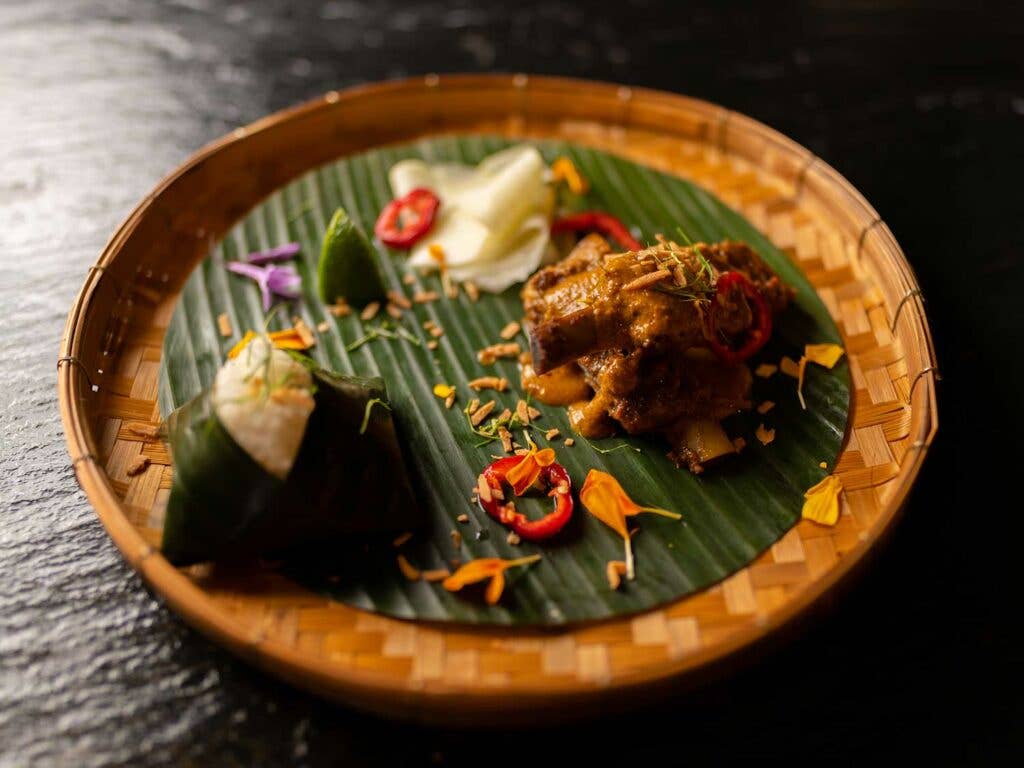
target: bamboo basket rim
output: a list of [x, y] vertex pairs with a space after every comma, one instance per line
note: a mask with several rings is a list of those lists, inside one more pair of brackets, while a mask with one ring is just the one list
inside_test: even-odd
[[[217, 609], [208, 596], [147, 543], [127, 518], [123, 504], [91, 448], [88, 414], [75, 395], [90, 378], [80, 360], [84, 324], [104, 273], [160, 197], [215, 154], [261, 133], [285, 129], [325, 109], [338, 109], [360, 100], [398, 97], [435, 90], [508, 92], [519, 99], [523, 110], [527, 93], [542, 91], [570, 94], [583, 88], [621, 110], [609, 121], [629, 128], [631, 105], [695, 111], [716, 116], [719, 140], [736, 127], [803, 158], [798, 188], [812, 168], [861, 215], [862, 226], [857, 253], [870, 233], [884, 240], [884, 267], [903, 287], [903, 297], [895, 311], [894, 328], [902, 322], [923, 340], [925, 363], [913, 378], [907, 401], [921, 417], [907, 456], [892, 481], [893, 497], [881, 512], [874, 534], [862, 539], [800, 595], [748, 630], [663, 665], [621, 674], [600, 689], [570, 681], [518, 682], [513, 692], [518, 704], [553, 708], [580, 701], [607, 701], [627, 691], [679, 681], [690, 672], [727, 659], [744, 647], [758, 643], [809, 610], [853, 571], [898, 518], [938, 428], [935, 382], [939, 378], [933, 343], [917, 278], [891, 231], [861, 194], [833, 168], [787, 137], [751, 118], [701, 100], [661, 91], [577, 79], [516, 74], [433, 75], [389, 81], [336, 91], [260, 119], [204, 146], [159, 182], [118, 227], [91, 268], [68, 315], [58, 357], [58, 396], [71, 462], [79, 484], [125, 559], [168, 604], [194, 627], [253, 663], [304, 687], [377, 709], [386, 701], [389, 708], [420, 719], [433, 719], [459, 702], [459, 707], [478, 706], [484, 711], [498, 707], [510, 690], [479, 690], [432, 680], [417, 691], [396, 687], [390, 676], [373, 669], [322, 665], [290, 647], [246, 630], [238, 620]], [[480, 628], [480, 634], [495, 634], [494, 629]], [[478, 630], [460, 625], [461, 632]], [[508, 629], [495, 633], [507, 637]]]

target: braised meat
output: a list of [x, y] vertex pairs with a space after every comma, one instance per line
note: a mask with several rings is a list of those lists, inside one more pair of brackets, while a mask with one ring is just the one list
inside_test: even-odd
[[[640, 252], [614, 253], [608, 243], [598, 235], [588, 235], [563, 261], [539, 271], [525, 285], [522, 295], [530, 335], [532, 366], [524, 367], [524, 386], [538, 394], [546, 377], [582, 376], [594, 395], [570, 405], [570, 419], [577, 432], [588, 437], [608, 436], [619, 426], [631, 435], [657, 431], [673, 437], [675, 442], [693, 434], [693, 422], [715, 422], [749, 406], [750, 374], [747, 366], [725, 363], [711, 351], [707, 315], [715, 301], [715, 332], [741, 338], [754, 321], [754, 310], [741, 292], [718, 295], [715, 289], [720, 274], [738, 271], [752, 283], [773, 313], [783, 310], [793, 294], [747, 244], [729, 241], [685, 247], [665, 240]], [[675, 444], [672, 457], [698, 472], [702, 461], [683, 445]]]

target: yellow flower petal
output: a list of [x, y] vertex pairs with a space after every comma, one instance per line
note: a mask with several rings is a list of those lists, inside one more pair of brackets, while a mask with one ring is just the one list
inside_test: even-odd
[[806, 359], [817, 364], [830, 369], [840, 360], [844, 353], [843, 347], [835, 344], [825, 343], [827, 344], [812, 344], [806, 345], [804, 355]]
[[839, 495], [842, 491], [842, 483], [837, 475], [830, 475], [805, 492], [805, 500], [802, 510], [802, 517], [823, 525], [835, 525], [839, 517]]
[[456, 390], [451, 385], [445, 384], [436, 384], [433, 388], [433, 393], [438, 397], [444, 399], [450, 395]]
[[563, 156], [556, 159], [551, 167], [552, 177], [555, 181], [565, 181], [571, 191], [575, 194], [585, 194], [589, 187], [588, 182], [581, 175], [571, 159]]
[[780, 370], [785, 374], [795, 378], [799, 378], [799, 363], [788, 356], [784, 356], [781, 360], [779, 366]]
[[248, 330], [244, 335], [239, 342], [234, 345], [228, 353], [227, 356], [229, 359], [233, 359], [257, 336], [252, 330]]

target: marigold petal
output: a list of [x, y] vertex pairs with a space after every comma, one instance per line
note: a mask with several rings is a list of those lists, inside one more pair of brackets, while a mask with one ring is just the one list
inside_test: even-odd
[[829, 475], [804, 493], [805, 500], [802, 510], [802, 517], [823, 525], [835, 525], [839, 517], [839, 495], [842, 491], [842, 484], [840, 478], [836, 475]]
[[830, 369], [834, 367], [844, 354], [844, 350], [841, 346], [829, 343], [823, 344], [810, 344], [806, 345], [804, 355], [806, 359], [817, 364]]
[[494, 605], [499, 601], [505, 586], [505, 577], [503, 571], [499, 571], [493, 576], [486, 589], [485, 594], [485, 600], [487, 604]]

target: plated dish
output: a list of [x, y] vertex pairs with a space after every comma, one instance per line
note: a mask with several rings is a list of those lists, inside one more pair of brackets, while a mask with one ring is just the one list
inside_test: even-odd
[[[636, 692], [694, 679], [693, 673], [779, 629], [849, 573], [894, 521], [935, 430], [933, 355], [912, 274], [890, 233], [863, 199], [832, 170], [791, 141], [740, 115], [682, 97], [599, 84], [524, 77], [429, 77], [340, 93], [240, 130], [203, 151], [148, 196], [111, 240], [72, 310], [58, 365], [62, 412], [76, 475], [126, 559], [172, 607], [209, 636], [285, 679], [365, 708], [422, 719], [496, 721], [627, 705]], [[759, 255], [784, 250], [777, 274], [790, 286], [808, 282], [839, 329], [851, 377], [852, 409], [833, 470], [843, 482], [839, 521], [831, 527], [804, 520], [732, 576], [680, 599], [654, 594], [651, 609], [618, 603], [615, 616], [596, 623], [568, 615], [557, 632], [539, 632], [528, 625], [557, 621], [501, 615], [529, 595], [541, 609], [555, 602], [532, 586], [562, 555], [554, 542], [537, 546], [542, 558], [509, 571], [502, 597], [493, 607], [484, 602], [490, 577], [455, 593], [427, 580], [408, 581], [396, 566], [393, 537], [386, 574], [465, 611], [462, 617], [438, 624], [391, 619], [356, 595], [324, 599], [334, 574], [293, 574], [277, 562], [241, 561], [173, 568], [158, 550], [174, 472], [159, 430], [156, 400], [164, 337], [179, 304], [189, 304], [217, 354], [195, 357], [195, 393], [214, 378], [229, 348], [213, 310], [199, 295], [179, 292], [188, 272], [247, 211], [307, 171], [333, 159], [440, 131], [507, 137], [503, 146], [480, 146], [473, 158], [452, 147], [453, 159], [470, 166], [508, 145], [551, 141], [598, 149], [699, 185], [745, 218], [704, 234], [673, 215], [646, 223], [632, 192], [588, 206], [617, 214], [641, 236], [671, 229], [680, 220], [694, 241], [747, 241]], [[683, 483], [739, 482], [756, 451], [793, 446], [778, 429], [774, 443], [756, 441], [695, 475], [670, 463], [662, 436], [622, 436], [590, 441], [599, 449], [644, 442], [646, 466], [631, 480], [627, 448], [589, 454], [588, 442], [554, 448], [574, 480], [575, 522], [593, 527], [602, 548], [587, 574], [616, 602], [662, 587], [659, 549], [670, 549], [663, 535], [732, 522], [719, 508], [684, 510], [683, 521], [643, 514], [634, 538], [636, 577], [613, 592], [600, 564], [624, 557], [623, 538], [584, 509], [579, 497], [590, 465], [601, 462], [634, 502], [675, 511], [668, 499], [644, 495], [652, 477]], [[224, 244], [228, 262], [290, 238], [269, 239], [320, 185], [368, 231], [393, 196], [386, 173], [400, 156], [375, 169], [369, 191], [352, 197], [343, 177], [323, 176], [282, 208], [275, 202], [267, 222], [254, 216]], [[747, 413], [751, 434], [782, 407], [815, 414], [815, 384], [824, 367], [806, 364], [805, 411], [794, 397], [795, 376], [753, 377], [753, 403], [777, 402], [767, 414]], [[302, 290], [315, 289], [318, 252], [334, 206], [299, 235]], [[481, 313], [480, 340], [496, 344], [505, 325], [524, 310], [515, 288], [505, 316]], [[464, 398], [449, 410], [434, 392], [429, 393], [448, 435], [465, 423]], [[405, 344], [424, 355], [428, 349], [385, 337], [366, 341], [354, 352], [369, 359]], [[470, 506], [465, 487], [479, 478], [475, 473], [459, 482], [434, 484]], [[450, 480], [449, 467], [470, 467], [455, 454], [441, 455], [431, 470]], [[683, 206], [708, 221], [706, 198], [683, 194]], [[622, 187], [604, 183], [577, 158], [576, 164], [599, 194]], [[398, 592], [373, 595], [400, 614], [410, 603]], [[256, 286], [244, 301], [253, 323], [264, 315]], [[568, 421], [564, 406], [537, 406], [543, 421]], [[502, 525], [488, 545], [515, 560]], [[497, 359], [510, 384], [519, 387], [517, 360]], [[782, 361], [771, 348], [792, 313], [786, 310], [762, 354]], [[196, 275], [247, 281], [207, 263]], [[460, 343], [439, 314], [439, 345]], [[459, 354], [469, 367], [484, 346], [466, 342]], [[462, 386], [468, 377], [447, 375], [426, 383]], [[317, 342], [312, 352], [339, 355], [335, 342]], [[482, 509], [470, 507], [475, 522], [497, 525]], [[566, 605], [587, 605], [587, 593], [576, 590]], [[812, 334], [796, 334], [790, 357]], [[409, 564], [427, 566], [408, 550]], [[522, 558], [535, 551], [518, 544]]]
[[[848, 419], [848, 375], [839, 333], [820, 300], [785, 254], [734, 211], [698, 185], [571, 142], [511, 142], [492, 136], [440, 137], [344, 158], [299, 178], [272, 195], [230, 233], [186, 285], [165, 339], [161, 368], [161, 405], [176, 466], [161, 548], [174, 564], [261, 556], [307, 587], [356, 606], [399, 617], [483, 624], [563, 624], [632, 614], [704, 588], [746, 565], [804, 515], [825, 526], [837, 522], [842, 483], [832, 473]], [[349, 420], [326, 423], [318, 400], [335, 389], [292, 381], [307, 369], [349, 384]], [[213, 404], [207, 419], [181, 430], [177, 411], [194, 412], [195, 399]], [[359, 424], [365, 407], [368, 423], [388, 428], [388, 458]], [[270, 468], [262, 458], [283, 446], [290, 455]], [[260, 466], [240, 469], [238, 448]], [[294, 371], [283, 377], [269, 362], [275, 358]], [[387, 467], [387, 474], [369, 475], [363, 467]], [[267, 497], [275, 479], [287, 490]]]

